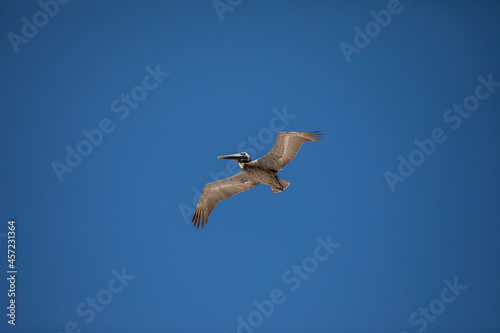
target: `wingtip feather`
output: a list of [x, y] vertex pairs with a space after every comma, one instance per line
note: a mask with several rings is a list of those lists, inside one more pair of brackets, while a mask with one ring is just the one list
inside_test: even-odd
[[304, 133], [313, 141], [320, 141], [324, 139], [324, 134], [320, 131], [312, 131]]

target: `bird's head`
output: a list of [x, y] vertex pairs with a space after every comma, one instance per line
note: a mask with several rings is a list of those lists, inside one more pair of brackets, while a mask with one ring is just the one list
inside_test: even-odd
[[239, 162], [240, 163], [246, 163], [251, 162], [251, 158], [249, 154], [245, 152], [243, 152], [239, 153], [230, 155], [221, 156], [217, 157], [220, 159], [231, 160], [235, 160]]

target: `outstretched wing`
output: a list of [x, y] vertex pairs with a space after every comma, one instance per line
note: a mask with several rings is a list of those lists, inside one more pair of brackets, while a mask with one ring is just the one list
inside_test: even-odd
[[284, 167], [291, 161], [292, 161], [298, 152], [302, 144], [302, 143], [310, 141], [319, 141], [323, 138], [323, 134], [319, 131], [314, 131], [310, 132], [278, 132], [276, 141], [272, 149], [267, 154], [255, 161], [257, 163], [262, 167], [271, 169], [275, 172], [279, 172]]
[[219, 181], [206, 184], [202, 192], [202, 194], [198, 202], [192, 219], [193, 224], [199, 229], [200, 223], [203, 229], [204, 224], [208, 222], [208, 217], [219, 202], [234, 195], [249, 189], [259, 184], [260, 183], [249, 179], [247, 173], [243, 171], [233, 176]]

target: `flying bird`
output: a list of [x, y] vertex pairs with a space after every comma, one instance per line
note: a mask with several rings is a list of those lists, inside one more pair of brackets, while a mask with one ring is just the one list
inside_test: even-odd
[[240, 173], [222, 180], [206, 184], [198, 201], [192, 220], [193, 226], [199, 227], [201, 222], [202, 229], [208, 221], [208, 217], [219, 202], [241, 192], [245, 191], [261, 183], [270, 186], [271, 190], [275, 193], [281, 192], [289, 186], [289, 182], [278, 178], [277, 173], [291, 161], [292, 161], [298, 152], [302, 144], [309, 141], [319, 141], [323, 138], [323, 134], [319, 131], [313, 131], [311, 132], [281, 132], [277, 134], [276, 142], [271, 150], [264, 156], [254, 161], [251, 158], [246, 152], [223, 156], [219, 156], [218, 159], [232, 160], [236, 160], [242, 170]]

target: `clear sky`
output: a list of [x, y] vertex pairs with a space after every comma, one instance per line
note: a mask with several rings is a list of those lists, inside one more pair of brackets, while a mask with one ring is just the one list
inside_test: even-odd
[[[1, 114], [0, 119], [0, 331], [5, 332], [422, 332], [498, 332], [500, 303], [498, 256], [500, 245], [500, 158], [500, 5], [498, 1], [259, 1], [255, 0], [185, 1], [31, 1], [0, 1]], [[283, 192], [275, 194], [263, 184], [218, 204], [204, 229], [194, 230], [190, 221], [197, 197], [205, 184], [238, 171], [236, 162], [217, 160], [217, 156], [246, 151], [256, 160], [271, 148], [277, 131], [316, 131], [325, 133], [324, 141], [304, 144], [294, 161], [278, 174], [292, 184]], [[8, 297], [7, 264], [8, 220], [16, 219], [16, 265], [15, 298]], [[6, 322], [9, 300], [15, 299], [15, 328]]]

